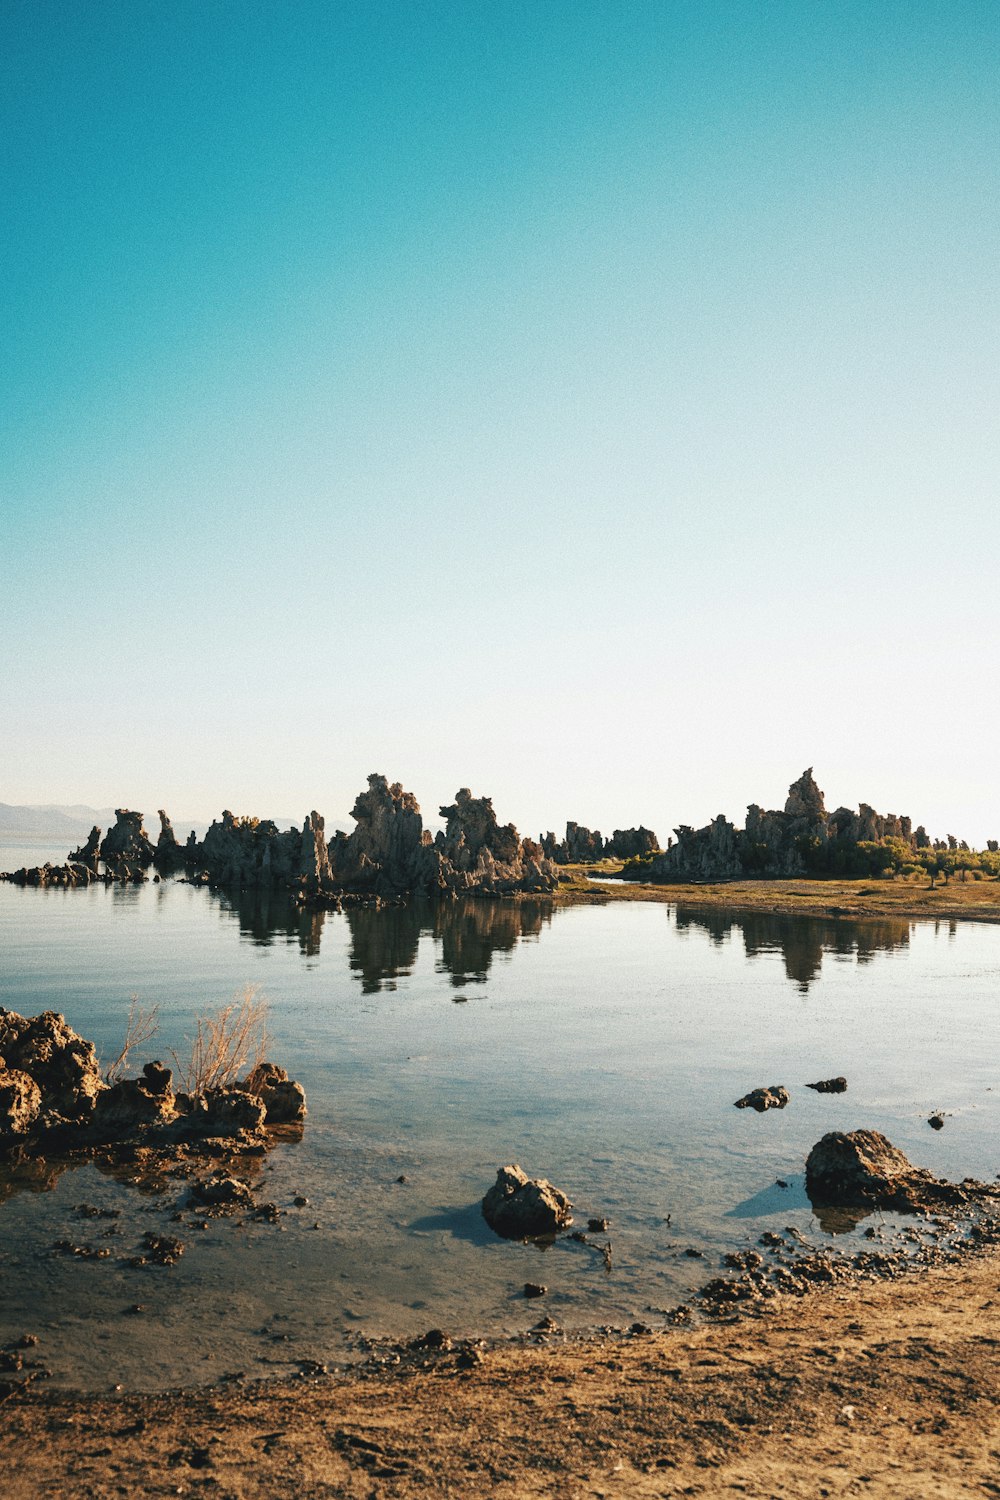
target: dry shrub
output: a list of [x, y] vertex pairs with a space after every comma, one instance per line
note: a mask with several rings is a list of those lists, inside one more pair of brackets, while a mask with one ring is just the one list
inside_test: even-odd
[[265, 1060], [268, 1043], [266, 1028], [267, 1004], [260, 997], [260, 987], [249, 983], [229, 1004], [212, 1013], [198, 1017], [189, 1060], [182, 1062], [175, 1051], [171, 1053], [177, 1074], [185, 1092], [192, 1095], [203, 1095], [211, 1090], [231, 1086]]
[[131, 995], [126, 1031], [120, 1051], [105, 1071], [105, 1080], [110, 1086], [118, 1082], [124, 1077], [130, 1053], [150, 1040], [159, 1031], [159, 1009], [157, 1005], [149, 1009], [143, 1009], [139, 1004], [138, 994]]

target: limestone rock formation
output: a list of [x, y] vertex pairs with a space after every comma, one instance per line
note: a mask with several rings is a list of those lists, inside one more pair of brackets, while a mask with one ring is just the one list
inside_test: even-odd
[[890, 838], [912, 843], [911, 819], [890, 814], [882, 817], [864, 802], [856, 813], [842, 807], [828, 815], [823, 797], [810, 768], [790, 786], [783, 811], [765, 810], [755, 803], [748, 806], [745, 827], [741, 830], [721, 814], [700, 830], [684, 824], [674, 830], [676, 841], [642, 869], [645, 878], [664, 881], [714, 881], [757, 877], [792, 878], [809, 874], [838, 873], [850, 868], [850, 858], [860, 843], [875, 843]]
[[89, 1121], [99, 1095], [105, 1087], [93, 1045], [76, 1034], [61, 1015], [50, 1011], [29, 1019], [9, 1010], [0, 1010], [0, 1052], [9, 1070], [25, 1073], [31, 1077], [41, 1092], [40, 1118], [48, 1117], [47, 1123], [69, 1122], [79, 1124]]
[[102, 1077], [93, 1045], [75, 1033], [62, 1016], [50, 1011], [29, 1019], [9, 1010], [0, 1010], [0, 1153], [16, 1147], [77, 1148], [116, 1142], [167, 1145], [181, 1141], [220, 1138], [262, 1144], [264, 1123], [296, 1123], [304, 1119], [306, 1108], [304, 1089], [275, 1064], [263, 1064], [239, 1085], [208, 1090], [198, 1096], [173, 1092], [171, 1071], [158, 1062], [147, 1062], [140, 1077], [109, 1083]]
[[307, 1111], [305, 1092], [300, 1084], [290, 1079], [286, 1070], [271, 1062], [262, 1062], [255, 1067], [241, 1086], [244, 1091], [261, 1099], [265, 1107], [265, 1124], [290, 1124], [303, 1122]]
[[273, 821], [249, 817], [238, 817], [226, 808], [220, 821], [213, 821], [200, 845], [190, 839], [185, 850], [185, 862], [188, 867], [204, 871], [214, 884], [227, 887], [289, 886], [298, 879], [301, 871], [304, 833], [294, 828], [281, 833]]
[[95, 873], [100, 856], [101, 828], [94, 824], [86, 842], [75, 851], [70, 853], [67, 858], [67, 864], [81, 863]]
[[925, 1169], [917, 1168], [878, 1131], [859, 1130], [850, 1133], [830, 1132], [812, 1147], [806, 1162], [806, 1190], [815, 1207], [864, 1207], [916, 1212], [949, 1205], [956, 1206], [1000, 1197], [1000, 1186], [977, 1183], [970, 1180], [955, 1184], [934, 1177]]
[[166, 874], [182, 867], [184, 860], [184, 851], [177, 839], [168, 815], [163, 809], [158, 809], [158, 815], [161, 825], [155, 851], [155, 867]]
[[554, 1234], [572, 1223], [571, 1202], [564, 1194], [545, 1179], [530, 1180], [518, 1164], [498, 1168], [497, 1180], [482, 1200], [483, 1215], [492, 1229], [502, 1237], [514, 1239], [536, 1238]]
[[614, 830], [612, 837], [605, 842], [605, 856], [626, 860], [657, 852], [659, 848], [657, 835], [651, 830], [642, 825], [638, 827], [621, 830]]
[[0, 1148], [16, 1143], [18, 1139], [27, 1136], [39, 1116], [42, 1099], [41, 1092], [34, 1080], [28, 1073], [17, 1069], [9, 1069], [0, 1058]]
[[117, 865], [144, 869], [154, 862], [156, 851], [143, 825], [143, 813], [124, 809], [116, 809], [116, 823], [106, 836], [100, 846], [100, 857], [108, 865], [113, 867]]

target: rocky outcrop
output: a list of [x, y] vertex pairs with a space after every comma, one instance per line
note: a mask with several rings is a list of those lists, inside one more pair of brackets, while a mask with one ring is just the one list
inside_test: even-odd
[[[89, 866], [81, 863], [70, 863], [53, 866], [50, 862], [38, 867], [22, 867], [18, 870], [0, 873], [0, 879], [22, 886], [65, 888], [71, 888], [88, 885], [99, 878]], [[140, 871], [139, 879], [143, 878]]]
[[182, 867], [184, 863], [184, 849], [178, 842], [170, 820], [164, 809], [158, 809], [158, 815], [161, 825], [155, 851], [155, 864], [158, 871], [169, 873]]
[[659, 844], [656, 834], [651, 830], [641, 826], [623, 830], [616, 829], [605, 845], [605, 856], [620, 859], [638, 858], [659, 851]]
[[814, 1145], [806, 1161], [806, 1191], [815, 1208], [868, 1208], [913, 1212], [928, 1211], [945, 1206], [962, 1206], [1000, 1197], [1000, 1186], [967, 1180], [958, 1185], [933, 1177], [929, 1170], [917, 1168], [881, 1134], [867, 1129], [848, 1133], [830, 1132]]
[[541, 836], [540, 845], [544, 856], [559, 864], [576, 863], [594, 863], [606, 858], [630, 859], [640, 857], [659, 850], [659, 845], [655, 834], [643, 826], [622, 830], [617, 828], [610, 839], [605, 840], [599, 832], [570, 821], [566, 825], [566, 837], [559, 842], [551, 831]]
[[790, 1096], [787, 1089], [782, 1086], [775, 1085], [768, 1087], [758, 1087], [736, 1101], [734, 1106], [741, 1109], [751, 1108], [758, 1112], [764, 1112], [772, 1108], [783, 1109], [788, 1105]]
[[29, 1019], [9, 1010], [0, 1010], [0, 1052], [7, 1069], [28, 1075], [40, 1090], [41, 1098], [37, 1120], [48, 1129], [63, 1124], [84, 1125], [89, 1122], [100, 1094], [105, 1087], [93, 1045], [76, 1034], [61, 1015], [50, 1011]]
[[265, 1123], [270, 1125], [281, 1124], [296, 1124], [303, 1121], [307, 1113], [305, 1092], [300, 1084], [290, 1079], [286, 1070], [271, 1062], [262, 1062], [255, 1067], [241, 1086], [244, 1091], [261, 1099], [265, 1107]]
[[93, 1045], [75, 1033], [62, 1016], [50, 1011], [30, 1019], [8, 1010], [0, 1010], [0, 1154], [21, 1147], [64, 1151], [116, 1143], [162, 1145], [216, 1138], [262, 1145], [264, 1124], [302, 1122], [306, 1112], [305, 1091], [275, 1064], [263, 1063], [238, 1085], [211, 1089], [196, 1095], [173, 1091], [171, 1071], [158, 1062], [147, 1062], [140, 1077], [108, 1082], [102, 1077]]
[[290, 886], [300, 879], [304, 836], [297, 828], [281, 832], [273, 821], [235, 815], [228, 809], [223, 811], [221, 821], [213, 821], [200, 845], [190, 840], [185, 850], [185, 863], [191, 868], [205, 872], [214, 884], [226, 887]]
[[911, 819], [890, 814], [883, 817], [863, 802], [856, 814], [842, 807], [828, 816], [823, 795], [809, 767], [790, 787], [783, 811], [768, 811], [753, 803], [748, 807], [744, 829], [739, 829], [721, 814], [700, 830], [681, 824], [664, 852], [642, 867], [624, 873], [660, 881], [717, 881], [752, 877], [790, 878], [827, 873], [854, 873], [852, 861], [859, 844], [876, 844], [890, 838], [912, 842]]
[[130, 868], [145, 869], [154, 862], [156, 851], [143, 825], [143, 813], [124, 809], [116, 809], [116, 823], [108, 832], [100, 846], [100, 857], [109, 866], [123, 865]]
[[496, 1182], [482, 1200], [482, 1211], [488, 1225], [501, 1237], [513, 1239], [539, 1238], [555, 1234], [572, 1223], [571, 1202], [564, 1194], [545, 1179], [530, 1180], [520, 1167], [514, 1164], [498, 1169]]
[[91, 872], [96, 872], [100, 854], [101, 828], [94, 824], [85, 843], [67, 856], [67, 863], [71, 865], [75, 863], [84, 864]]
[[352, 811], [358, 827], [348, 836], [338, 834], [328, 849], [333, 884], [353, 891], [371, 891], [381, 896], [422, 895], [469, 892], [501, 894], [517, 891], [546, 891], [554, 889], [558, 875], [539, 845], [520, 837], [513, 824], [499, 825], [490, 798], [475, 798], [466, 787], [457, 792], [455, 803], [439, 809], [446, 826], [434, 839], [424, 827], [419, 806], [414, 795], [377, 773], [368, 777], [368, 790], [359, 795]]

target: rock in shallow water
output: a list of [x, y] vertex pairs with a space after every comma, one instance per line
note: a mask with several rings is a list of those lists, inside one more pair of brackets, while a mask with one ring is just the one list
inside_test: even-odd
[[763, 1112], [772, 1108], [784, 1109], [787, 1105], [790, 1097], [786, 1088], [782, 1086], [772, 1085], [773, 1086], [756, 1088], [735, 1102], [735, 1107], [742, 1109], [751, 1108], [758, 1112]]
[[553, 1234], [572, 1223], [571, 1202], [564, 1194], [545, 1179], [530, 1180], [518, 1164], [498, 1168], [497, 1181], [482, 1200], [483, 1215], [492, 1229], [502, 1237], [516, 1239], [535, 1238]]
[[958, 1185], [935, 1177], [927, 1170], [916, 1167], [878, 1131], [860, 1130], [848, 1133], [830, 1132], [813, 1146], [806, 1163], [806, 1189], [814, 1207], [875, 1207], [906, 1212], [917, 1212], [942, 1206], [970, 1204], [1000, 1197], [1000, 1187], [967, 1179]]

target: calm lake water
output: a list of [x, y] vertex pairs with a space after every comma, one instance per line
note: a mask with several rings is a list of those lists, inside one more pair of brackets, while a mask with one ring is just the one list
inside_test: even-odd
[[[716, 1272], [723, 1252], [787, 1224], [828, 1243], [802, 1192], [807, 1150], [827, 1129], [880, 1128], [915, 1161], [949, 1177], [993, 1177], [1000, 1168], [1000, 1098], [996, 1046], [1000, 985], [1000, 929], [984, 924], [825, 921], [730, 914], [628, 902], [565, 909], [546, 899], [302, 915], [281, 898], [229, 898], [177, 882], [59, 892], [0, 887], [0, 1004], [28, 1014], [56, 1008], [107, 1057], [119, 1046], [131, 994], [160, 1009], [160, 1035], [146, 1055], [182, 1053], [196, 1013], [225, 1002], [249, 981], [269, 1000], [270, 1054], [306, 1086], [310, 1111], [303, 1142], [275, 1147], [260, 1168], [264, 1196], [287, 1210], [277, 1225], [213, 1221], [203, 1232], [170, 1222], [184, 1185], [154, 1197], [87, 1166], [0, 1192], [0, 1340], [30, 1330], [59, 1382], [94, 1388], [164, 1386], [211, 1379], [225, 1372], [283, 1372], [298, 1358], [343, 1359], [365, 1334], [412, 1336], [438, 1325], [455, 1334], [524, 1331], [546, 1310], [568, 1328], [654, 1318]], [[547, 1250], [499, 1241], [484, 1225], [478, 1203], [500, 1164], [511, 1161], [558, 1184], [573, 1200], [579, 1227], [593, 1214], [610, 1218], [611, 1273], [595, 1248], [564, 1240]], [[174, 1269], [128, 1266], [145, 1230], [180, 1234], [187, 1251]], [[760, 1115], [731, 1107], [751, 1087], [775, 1082], [793, 1091], [789, 1108]], [[60, 1238], [113, 1249], [110, 1259], [79, 1262], [51, 1251]], [[0, 868], [64, 855], [64, 851], [0, 849]], [[850, 1082], [846, 1095], [818, 1096], [801, 1085], [842, 1072]], [[80, 1218], [76, 1205], [125, 1210], [119, 1221]], [[543, 1304], [522, 1298], [526, 1278], [550, 1287]], [[933, 1110], [948, 1112], [940, 1134], [925, 1122]]]

